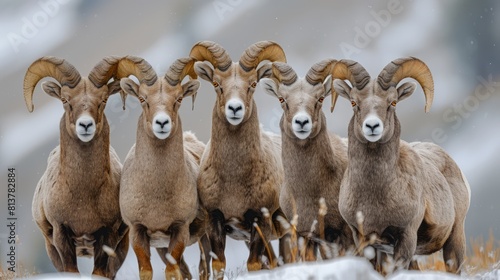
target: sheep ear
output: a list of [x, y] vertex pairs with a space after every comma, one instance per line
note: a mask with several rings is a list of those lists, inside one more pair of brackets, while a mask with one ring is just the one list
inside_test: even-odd
[[210, 82], [213, 82], [213, 75], [214, 71], [212, 68], [210, 63], [205, 61], [203, 62], [196, 62], [195, 65], [194, 69], [196, 74], [203, 79]]
[[120, 85], [121, 89], [120, 93], [124, 111], [125, 109], [125, 104], [127, 95], [130, 94], [136, 96], [138, 99], [139, 97], [138, 93], [139, 87], [132, 79], [128, 78], [122, 78], [120, 81]]
[[108, 96], [112, 95], [120, 91], [121, 91], [121, 89], [120, 80], [115, 80], [108, 84], [107, 83], [108, 91]]
[[417, 85], [413, 82], [406, 82], [397, 88], [398, 96], [398, 101], [401, 101], [405, 99], [411, 95], [415, 90]]
[[332, 87], [331, 76], [328, 76], [325, 80], [323, 84], [324, 88], [324, 93], [323, 97], [325, 97], [329, 96], [332, 92]]
[[267, 94], [268, 94], [274, 97], [278, 97], [278, 86], [275, 81], [269, 78], [262, 78], [260, 81], [261, 86]]
[[57, 83], [50, 81], [46, 81], [42, 83], [41, 86], [44, 92], [53, 97], [58, 99], [62, 98], [60, 96], [61, 88]]
[[183, 98], [187, 97], [192, 96], [192, 110], [194, 109], [194, 105], [196, 97], [197, 91], [198, 90], [200, 86], [200, 82], [197, 80], [191, 80], [182, 85], [183, 94]]
[[333, 88], [336, 94], [337, 94], [349, 100], [350, 100], [350, 91], [353, 89], [344, 81], [339, 79], [335, 79], [333, 82]]
[[257, 70], [257, 80], [259, 81], [264, 78], [268, 78], [271, 77], [272, 73], [272, 63], [268, 63], [263, 65]]

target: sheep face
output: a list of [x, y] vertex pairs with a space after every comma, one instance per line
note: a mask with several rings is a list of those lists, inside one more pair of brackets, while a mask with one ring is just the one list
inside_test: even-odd
[[195, 80], [191, 80], [182, 85], [179, 83], [173, 87], [164, 79], [159, 80], [151, 86], [144, 84], [138, 85], [132, 80], [128, 78], [123, 78], [120, 83], [123, 90], [126, 94], [136, 96], [141, 103], [143, 111], [143, 116], [142, 120], [148, 136], [162, 140], [166, 139], [177, 129], [177, 125], [179, 121], [178, 112], [183, 98], [190, 96], [196, 93], [199, 87], [199, 81]]
[[265, 78], [261, 80], [265, 91], [272, 96], [277, 97], [284, 112], [281, 122], [282, 130], [288, 137], [295, 138], [302, 140], [309, 138], [314, 138], [320, 131], [323, 119], [320, 116], [324, 99], [331, 93], [331, 80], [329, 76], [323, 84], [319, 83], [314, 86], [304, 80], [298, 80], [294, 83], [289, 85], [282, 83], [276, 83], [273, 79]]
[[405, 83], [398, 87], [390, 87], [386, 90], [382, 89], [379, 84], [373, 81], [367, 86], [361, 90], [352, 87], [342, 80], [334, 80], [334, 89], [339, 95], [351, 101], [351, 103], [354, 113], [352, 121], [354, 126], [354, 135], [361, 143], [374, 142], [384, 143], [390, 140], [393, 136], [395, 129], [396, 119], [396, 104], [408, 97], [415, 91], [416, 84], [412, 82]]
[[227, 70], [223, 71], [217, 69], [213, 69], [209, 62], [196, 62], [195, 67], [195, 71], [198, 76], [212, 83], [217, 96], [215, 112], [219, 118], [225, 118], [230, 125], [237, 126], [245, 122], [251, 116], [253, 109], [253, 94], [259, 80], [264, 76], [269, 74], [270, 65], [265, 65], [257, 69], [252, 69], [248, 72], [243, 70], [237, 63], [233, 63]]
[[68, 134], [75, 138], [83, 142], [89, 142], [102, 130], [105, 105], [109, 96], [119, 90], [119, 82], [116, 81], [98, 88], [84, 77], [73, 89], [66, 86], [60, 86], [56, 83], [51, 81], [42, 82], [42, 89], [49, 95], [62, 101], [65, 112], [64, 116], [66, 123], [66, 129]]

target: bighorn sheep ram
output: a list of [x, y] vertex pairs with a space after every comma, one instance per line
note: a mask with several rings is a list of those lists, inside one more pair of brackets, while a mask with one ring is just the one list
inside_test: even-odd
[[[128, 228], [122, 220], [119, 205], [120, 174], [122, 166], [116, 153], [110, 145], [109, 134], [109, 127], [104, 111], [108, 97], [120, 90], [119, 81], [107, 82], [115, 75], [119, 59], [112, 57], [105, 58], [92, 69], [88, 77], [81, 77], [78, 71], [67, 61], [54, 57], [42, 57], [31, 64], [26, 73], [24, 80], [24, 98], [29, 111], [32, 112], [34, 107], [32, 100], [35, 85], [44, 77], [53, 77], [60, 85], [50, 81], [42, 83], [43, 90], [49, 95], [61, 100], [65, 111], [60, 122], [60, 144], [49, 155], [47, 168], [37, 185], [33, 200], [32, 209], [34, 219], [45, 237], [46, 249], [50, 259], [58, 271], [77, 272], [77, 256], [94, 256], [94, 267], [93, 274], [114, 278], [128, 251]], [[102, 246], [107, 246], [115, 251], [116, 256], [109, 257]]]
[[[426, 99], [425, 112], [428, 112], [433, 101], [434, 89], [432, 76], [428, 67], [420, 59], [409, 57], [394, 60], [385, 67], [375, 80], [371, 81], [368, 73], [360, 64], [349, 60], [342, 60], [335, 65], [332, 76], [334, 80], [333, 100], [339, 95], [351, 101], [354, 113], [348, 128], [348, 166], [341, 187], [339, 198], [339, 210], [353, 230], [356, 241], [374, 234], [380, 240], [373, 246], [390, 252], [393, 247], [394, 262], [403, 268], [407, 268], [415, 254], [430, 254], [442, 249], [447, 271], [459, 273], [464, 259], [465, 245], [464, 221], [470, 202], [470, 188], [464, 175], [458, 166], [444, 150], [435, 144], [418, 142], [408, 143], [400, 139], [401, 127], [395, 112], [396, 104], [410, 96], [416, 88], [416, 83], [406, 82], [398, 86], [403, 78], [413, 78], [422, 86]], [[358, 212], [362, 213], [363, 219], [358, 219]], [[348, 80], [352, 86], [348, 85], [344, 80]], [[417, 264], [412, 262], [412, 267]]]
[[[347, 145], [341, 138], [334, 134], [328, 134], [325, 115], [322, 110], [323, 100], [331, 94], [331, 81], [330, 74], [337, 60], [327, 59], [313, 65], [304, 79], [299, 79], [293, 69], [285, 63], [274, 62], [272, 67], [273, 79], [265, 78], [260, 81], [266, 92], [278, 99], [284, 112], [281, 119], [280, 124], [282, 135], [282, 159], [285, 177], [280, 196], [280, 204], [287, 218], [299, 213], [296, 229], [299, 235], [308, 238], [314, 220], [318, 219], [319, 202], [321, 198], [325, 199], [326, 206], [328, 210], [323, 220], [322, 227], [315, 231], [315, 238], [321, 238], [329, 242], [335, 242], [341, 250], [354, 246], [351, 230], [338, 211], [338, 205], [340, 185], [347, 165]], [[305, 258], [309, 261], [316, 260], [315, 253], [319, 243], [309, 240], [306, 251]]]
[[[238, 240], [246, 240], [249, 244], [250, 253], [247, 264], [248, 271], [260, 269], [262, 265], [260, 257], [264, 251], [265, 243], [271, 239], [276, 222], [276, 216], [283, 213], [279, 207], [279, 197], [280, 187], [283, 181], [283, 169], [281, 161], [279, 137], [270, 135], [262, 131], [259, 125], [256, 105], [253, 96], [258, 81], [263, 77], [270, 75], [270, 64], [266, 64], [257, 69], [258, 64], [264, 60], [285, 62], [285, 54], [279, 45], [270, 41], [264, 41], [253, 44], [244, 51], [238, 62], [233, 63], [230, 57], [222, 47], [214, 42], [204, 41], [195, 44], [189, 55], [198, 61], [195, 65], [195, 72], [202, 78], [213, 84], [216, 94], [216, 102], [213, 110], [211, 138], [202, 157], [198, 181], [200, 200], [209, 213], [210, 240], [212, 250], [217, 257], [212, 260], [214, 279], [222, 278], [225, 267], [225, 258], [224, 254], [226, 235]], [[267, 208], [273, 219], [273, 225], [261, 212], [262, 208]], [[259, 230], [260, 228], [265, 240], [260, 237]]]
[[[181, 121], [178, 111], [184, 97], [195, 96], [199, 86], [199, 80], [190, 80], [183, 84], [180, 83], [187, 74], [196, 79], [193, 69], [194, 61], [189, 58], [178, 59], [170, 67], [163, 79], [159, 79], [149, 63], [138, 57], [129, 56], [124, 58], [128, 66], [126, 71], [117, 74], [121, 77], [133, 75], [139, 79], [140, 85], [128, 78], [122, 78], [120, 84], [125, 94], [123, 98], [129, 95], [137, 97], [141, 103], [143, 111], [138, 120], [136, 142], [129, 152], [124, 163], [121, 185], [120, 204], [123, 219], [130, 228], [132, 246], [138, 260], [140, 279], [152, 279], [152, 269], [150, 259], [150, 247], [154, 246], [166, 265], [165, 274], [167, 279], [193, 279], [182, 256], [185, 247], [195, 243], [205, 232], [206, 213], [200, 208], [197, 191], [197, 178], [199, 171], [199, 161], [205, 147], [191, 132], [183, 133]], [[201, 278], [206, 278], [208, 273], [200, 261]], [[205, 247], [206, 256], [210, 253], [210, 248]]]

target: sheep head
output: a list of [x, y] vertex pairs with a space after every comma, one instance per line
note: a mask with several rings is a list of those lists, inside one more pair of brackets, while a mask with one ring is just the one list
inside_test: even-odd
[[281, 124], [283, 132], [289, 137], [301, 139], [314, 138], [320, 131], [324, 121], [321, 113], [324, 99], [331, 94], [331, 82], [330, 73], [337, 61], [332, 59], [327, 59], [313, 65], [304, 79], [298, 79], [296, 74], [290, 66], [284, 63], [276, 62], [272, 63], [272, 79], [268, 78], [263, 78], [262, 83], [266, 92], [280, 101], [284, 113]]
[[237, 126], [246, 121], [252, 115], [253, 109], [253, 94], [257, 84], [261, 78], [270, 76], [270, 65], [268, 64], [258, 68], [259, 63], [266, 60], [271, 61], [277, 61], [286, 62], [284, 51], [277, 43], [269, 41], [264, 41], [258, 42], [248, 47], [241, 56], [239, 62], [232, 62], [231, 58], [223, 48], [216, 43], [208, 41], [203, 41], [195, 44], [190, 53], [190, 57], [198, 61], [195, 65], [195, 72], [202, 78], [212, 83], [217, 94], [215, 112], [218, 117], [222, 119], [226, 119], [230, 125]]
[[[419, 82], [423, 89], [426, 99], [425, 112], [428, 112], [432, 104], [434, 88], [431, 72], [425, 63], [418, 59], [413, 57], [397, 59], [388, 64], [381, 72], [376, 80], [369, 81], [370, 77], [364, 68], [356, 62], [348, 60], [343, 60], [337, 64], [334, 70], [334, 92], [351, 101], [354, 112], [353, 120], [354, 130], [354, 136], [363, 143], [370, 142], [377, 142], [384, 143], [390, 140], [393, 136], [396, 129], [399, 130], [399, 124], [395, 112], [396, 104], [410, 96], [416, 90], [416, 84], [413, 82], [406, 82], [398, 86], [399, 83], [405, 78], [412, 78]], [[347, 79], [352, 83], [353, 87], [349, 86], [344, 80]]]
[[109, 96], [119, 91], [119, 81], [113, 81], [108, 84], [109, 80], [115, 76], [116, 65], [119, 59], [115, 57], [106, 57], [93, 68], [88, 77], [82, 77], [73, 65], [63, 59], [48, 56], [40, 58], [31, 64], [26, 73], [23, 86], [25, 102], [29, 111], [32, 112], [34, 108], [32, 100], [35, 86], [42, 79], [46, 77], [53, 77], [58, 83], [51, 81], [46, 81], [42, 83], [42, 89], [49, 95], [62, 101], [65, 112], [64, 115], [67, 133], [71, 136], [84, 142], [89, 142], [101, 131], [103, 124], [104, 109]]
[[143, 120], [147, 135], [162, 140], [167, 138], [177, 129], [179, 122], [178, 110], [184, 97], [192, 96], [194, 101], [196, 93], [199, 87], [199, 81], [195, 80], [190, 80], [183, 84], [180, 83], [187, 74], [192, 78], [196, 78], [194, 71], [194, 60], [190, 58], [185, 58], [177, 59], [170, 67], [163, 79], [158, 79], [150, 64], [143, 59], [132, 56], [127, 56], [123, 61], [127, 65], [126, 70], [119, 73], [120, 76], [125, 76], [134, 75], [139, 79], [140, 83], [139, 85], [129, 78], [122, 78], [120, 84], [125, 94], [135, 96], [141, 103], [143, 111]]

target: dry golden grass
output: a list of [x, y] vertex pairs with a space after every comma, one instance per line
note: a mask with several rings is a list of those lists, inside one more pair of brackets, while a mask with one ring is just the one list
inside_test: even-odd
[[0, 264], [0, 279], [3, 280], [11, 280], [19, 278], [27, 278], [35, 275], [38, 274], [34, 268], [30, 270], [30, 269], [25, 268], [22, 264], [17, 264], [16, 271], [15, 273], [5, 269]]

